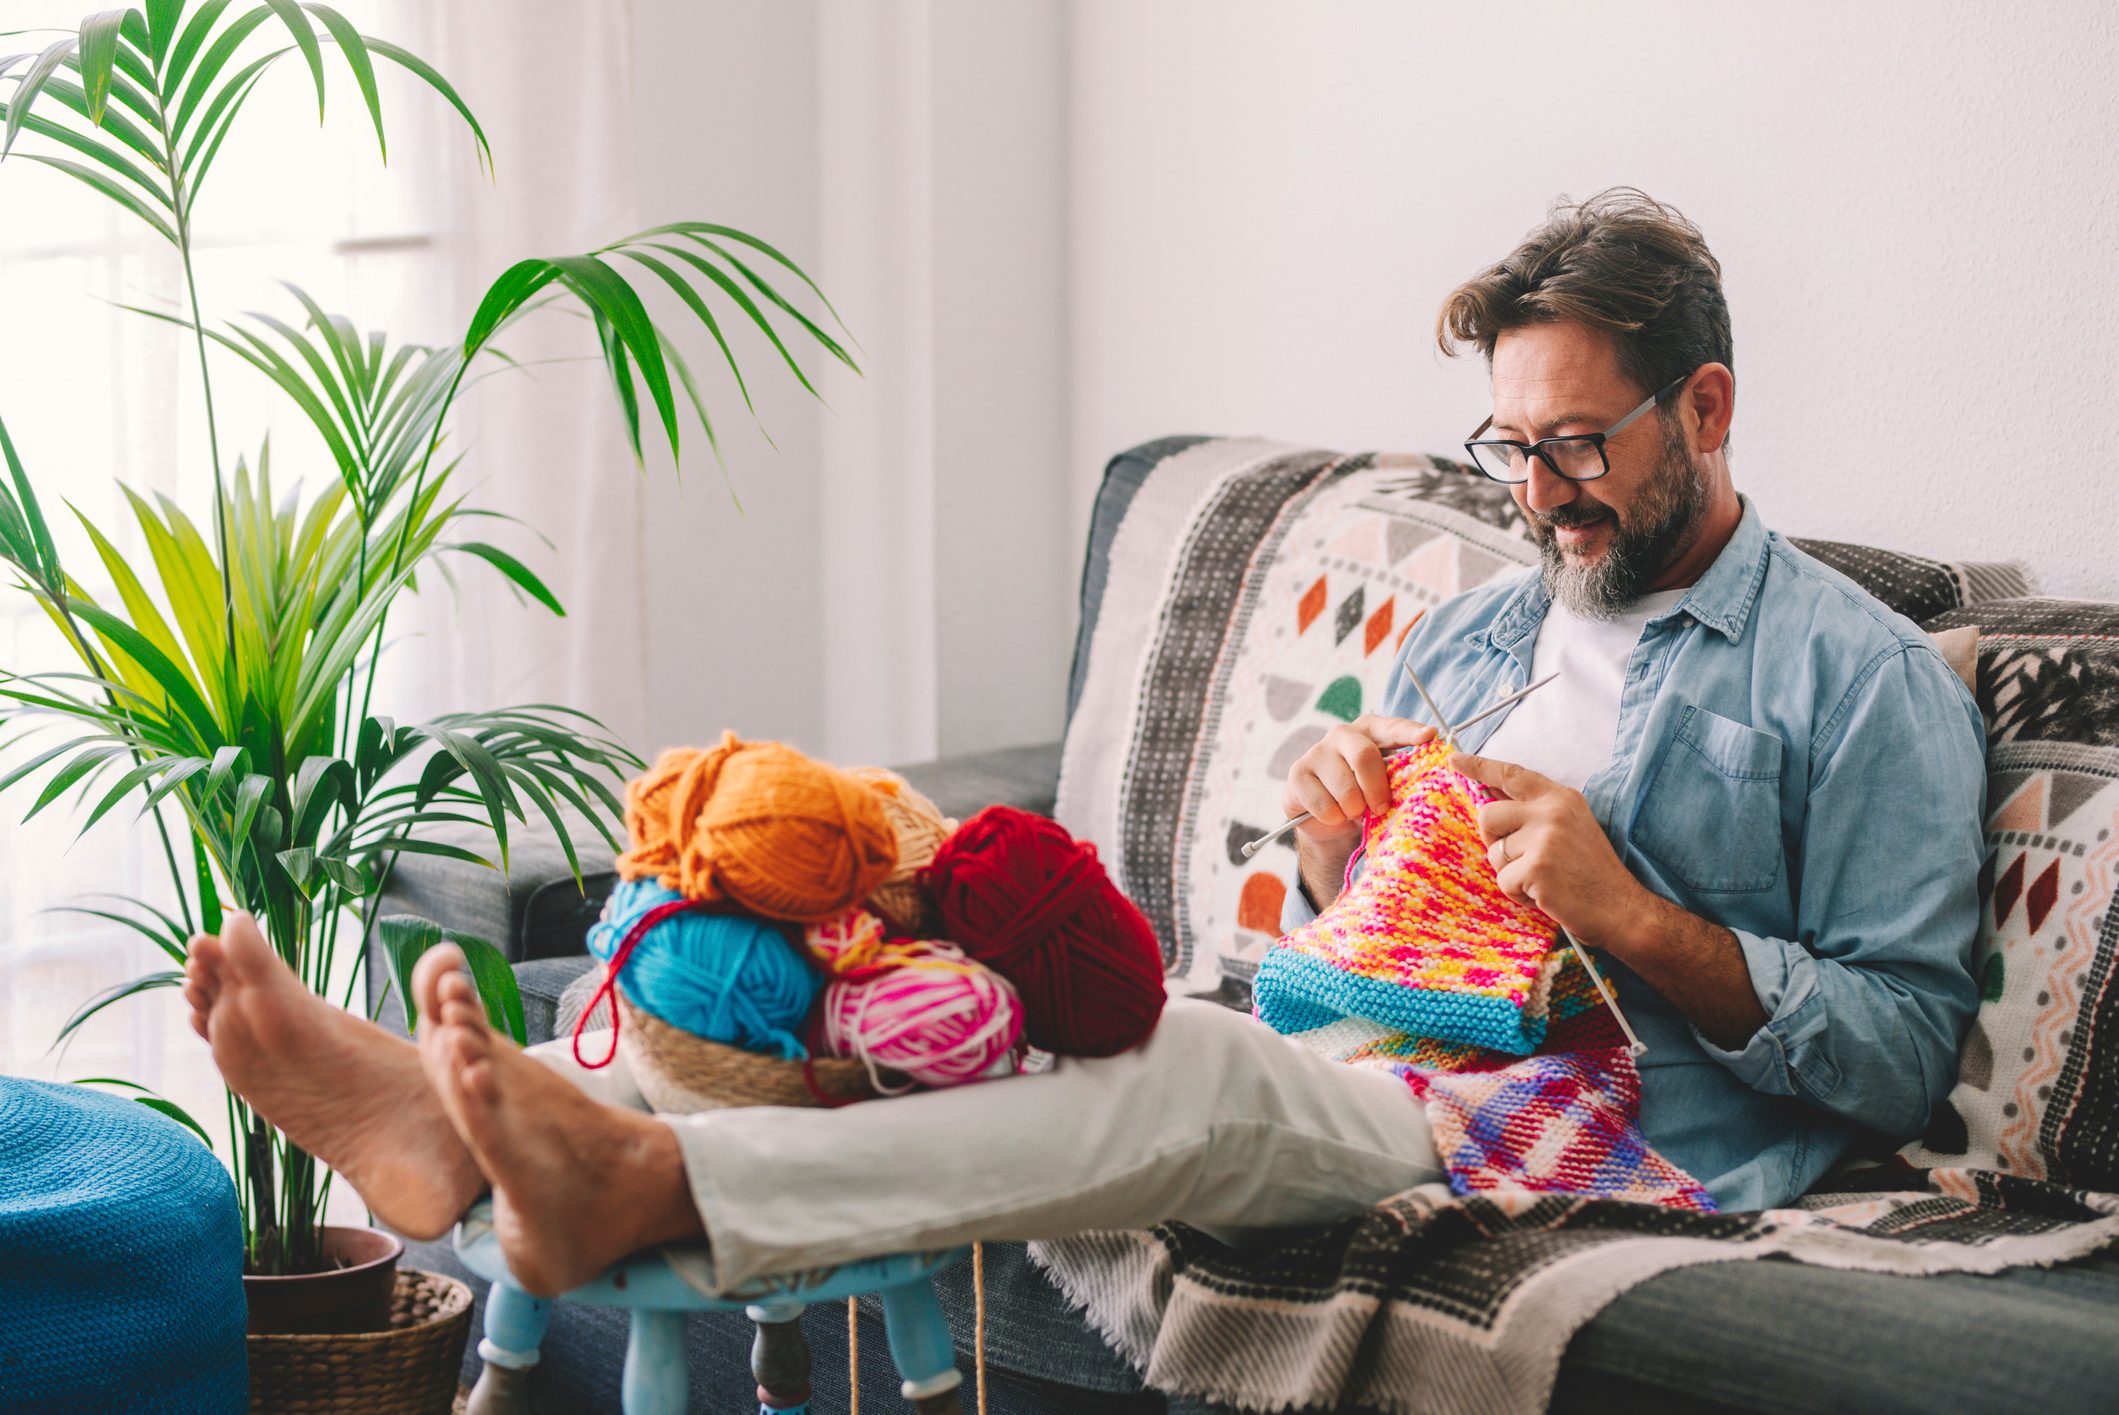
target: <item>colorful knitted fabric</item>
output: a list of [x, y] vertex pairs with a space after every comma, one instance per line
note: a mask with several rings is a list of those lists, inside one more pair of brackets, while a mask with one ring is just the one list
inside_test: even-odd
[[1449, 749], [1438, 743], [1390, 761], [1393, 809], [1363, 822], [1367, 868], [1318, 919], [1282, 939], [1262, 963], [1253, 990], [1257, 1015], [1323, 1057], [1398, 1074], [1422, 1101], [1453, 1192], [1462, 1195], [1502, 1191], [1576, 1194], [1711, 1212], [1715, 1204], [1700, 1184], [1653, 1149], [1639, 1129], [1640, 1081], [1634, 1055], [1588, 974], [1544, 915], [1500, 894], [1474, 816], [1487, 793], [1445, 766]]
[[1254, 983], [1256, 1014], [1282, 1033], [1307, 1031], [1346, 1017], [1367, 1019], [1421, 1037], [1524, 1055], [1533, 1051], [1545, 1034], [1551, 982], [1558, 965], [1557, 929], [1541, 912], [1515, 903], [1500, 891], [1476, 825], [1476, 807], [1492, 797], [1484, 788], [1446, 767], [1451, 748], [1439, 741], [1388, 760], [1393, 808], [1364, 820], [1363, 849], [1367, 867], [1318, 918], [1280, 940], [1265, 956]]
[[[1384, 1070], [1404, 1078], [1417, 1070], [1450, 1072], [1497, 1067], [1515, 1058], [1466, 1043], [1421, 1036], [1360, 1018], [1344, 1018], [1325, 1026], [1292, 1034], [1306, 1049], [1335, 1062]], [[1563, 1051], [1623, 1044], [1624, 1040], [1609, 1012], [1605, 1010], [1588, 975], [1570, 953], [1564, 953], [1549, 992], [1547, 1036], [1541, 1050]]]
[[1422, 1099], [1438, 1152], [1444, 1161], [1452, 1191], [1460, 1195], [1505, 1191], [1578, 1194], [1712, 1213], [1716, 1207], [1699, 1182], [1656, 1152], [1639, 1130], [1639, 1076], [1634, 1056], [1583, 968], [1569, 955], [1552, 983], [1551, 1024], [1539, 1054], [1527, 1058], [1388, 1030], [1360, 1019], [1346, 1019], [1294, 1036], [1304, 1047], [1330, 1059], [1396, 1074]]
[[1716, 1207], [1702, 1185], [1651, 1147], [1639, 1129], [1640, 1078], [1631, 1050], [1623, 1046], [1518, 1059], [1496, 1069], [1443, 1073], [1414, 1072], [1407, 1081], [1424, 1101], [1435, 1143], [1457, 1194], [1520, 1190], [1608, 1198], [1707, 1212]]

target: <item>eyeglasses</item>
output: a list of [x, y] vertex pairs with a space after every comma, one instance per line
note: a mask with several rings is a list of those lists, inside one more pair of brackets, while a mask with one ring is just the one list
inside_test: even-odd
[[1604, 444], [1645, 414], [1663, 398], [1686, 383], [1693, 374], [1689, 373], [1669, 383], [1602, 432], [1546, 438], [1532, 444], [1502, 439], [1478, 439], [1493, 423], [1489, 415], [1464, 445], [1478, 469], [1492, 480], [1513, 486], [1530, 480], [1530, 459], [1537, 456], [1557, 475], [1572, 482], [1599, 479], [1610, 471]]

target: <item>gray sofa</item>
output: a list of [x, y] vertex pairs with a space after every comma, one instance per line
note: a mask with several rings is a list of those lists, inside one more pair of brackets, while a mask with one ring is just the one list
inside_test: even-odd
[[[1574, 1337], [1561, 1369], [1551, 1408], [1717, 1411], [2107, 1410], [2119, 1391], [2119, 1252], [2056, 1269], [1915, 1278], [1831, 1270], [1766, 1260], [1670, 1271], [1623, 1294]], [[517, 843], [509, 876], [427, 856], [404, 861], [393, 878], [383, 913], [416, 913], [500, 944], [517, 969], [533, 1040], [553, 1035], [561, 992], [589, 966], [583, 939], [613, 876], [593, 873], [577, 888], [554, 842], [533, 837]], [[1221, 1407], [1146, 1390], [1128, 1366], [1076, 1317], [1017, 1245], [989, 1245], [986, 1268], [990, 1408], [999, 1415], [1059, 1412], [1204, 1412]], [[622, 1313], [559, 1305], [532, 1386], [541, 1412], [616, 1410], [624, 1343]], [[950, 814], [963, 817], [994, 801], [1051, 812], [1063, 748], [1052, 743], [904, 767], [904, 774]], [[1082, 630], [1068, 712], [1080, 690], [1091, 625], [1101, 609], [1110, 546], [1140, 484], [1182, 439], [1168, 439], [1125, 452], [1110, 463], [1085, 559]], [[749, 1323], [734, 1315], [696, 1314], [688, 1325], [694, 1411], [749, 1410]], [[819, 1412], [848, 1409], [846, 1320], [833, 1309], [806, 1316]], [[892, 1409], [896, 1385], [877, 1311], [863, 1313], [861, 1385], [873, 1408]], [[972, 1299], [967, 1266], [949, 1274], [941, 1289], [969, 1375]], [[1954, 605], [1921, 603], [1922, 584], [1871, 585], [1922, 621]], [[381, 985], [388, 973], [370, 942], [370, 1005], [399, 1027], [403, 1014]], [[409, 1245], [412, 1265], [464, 1275], [445, 1242]], [[477, 1374], [476, 1341], [466, 1359], [466, 1380]]]

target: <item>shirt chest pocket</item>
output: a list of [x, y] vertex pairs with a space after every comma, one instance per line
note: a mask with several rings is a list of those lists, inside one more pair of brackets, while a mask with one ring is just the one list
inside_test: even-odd
[[1771, 888], [1781, 876], [1780, 785], [1783, 745], [1779, 738], [1695, 706], [1686, 706], [1644, 792], [1631, 832], [1633, 841], [1682, 884], [1701, 893], [1751, 893]]

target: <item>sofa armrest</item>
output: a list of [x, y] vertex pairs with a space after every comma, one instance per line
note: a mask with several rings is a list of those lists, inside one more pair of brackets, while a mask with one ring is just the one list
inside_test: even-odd
[[992, 804], [1005, 804], [1041, 815], [1050, 815], [1055, 804], [1063, 744], [1055, 742], [976, 753], [961, 754], [923, 763], [895, 768], [913, 787], [932, 799], [945, 815], [961, 820]]

